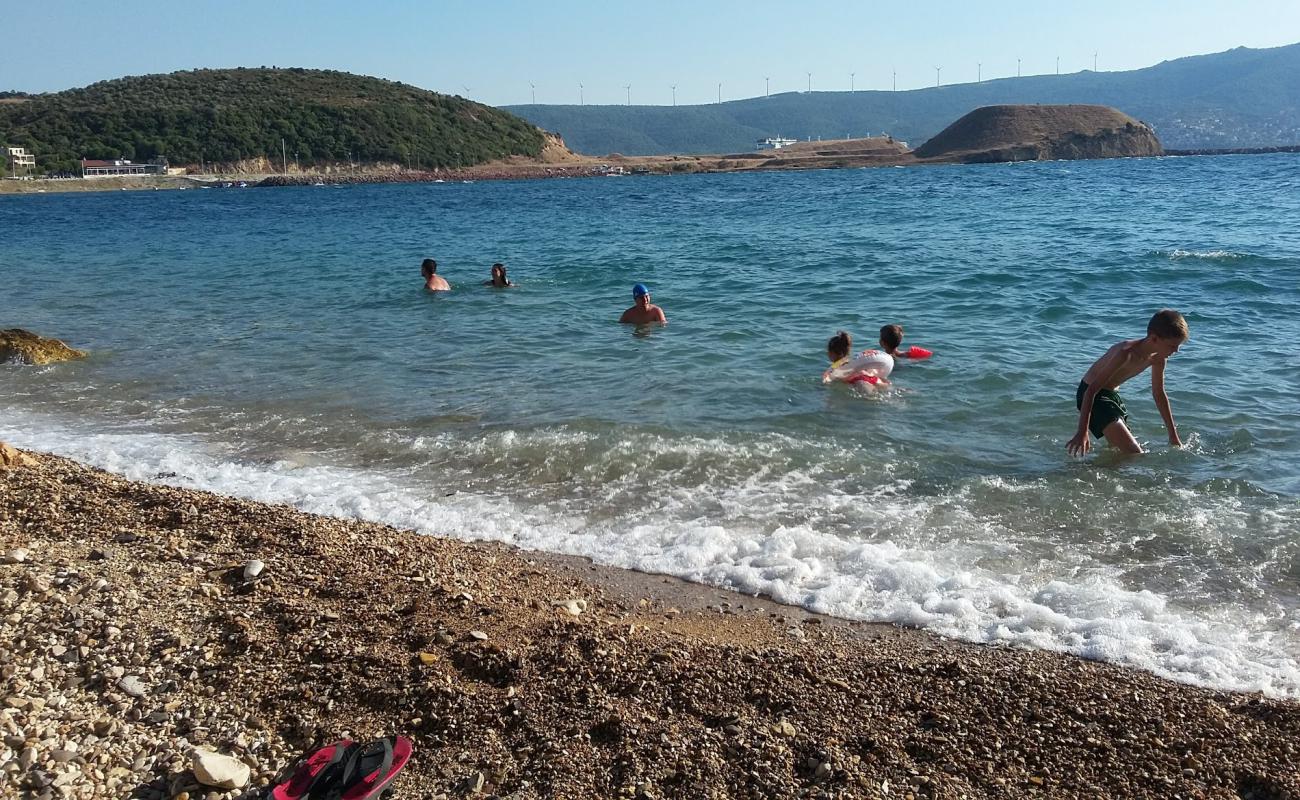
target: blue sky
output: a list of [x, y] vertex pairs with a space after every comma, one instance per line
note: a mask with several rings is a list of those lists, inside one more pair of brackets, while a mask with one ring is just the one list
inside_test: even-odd
[[934, 86], [937, 65], [944, 84], [1015, 75], [1018, 56], [1023, 74], [1052, 73], [1059, 55], [1062, 74], [1092, 67], [1094, 51], [1100, 71], [1138, 68], [1174, 58], [1240, 47], [1271, 47], [1300, 41], [1300, 0], [1168, 0], [1093, 0], [1088, 3], [1032, 4], [937, 0], [921, 3], [726, 2], [663, 0], [656, 2], [510, 2], [506, 0], [259, 2], [244, 0], [175, 0], [169, 3], [128, 0], [96, 5], [58, 0], [4, 0], [0, 36], [0, 90], [53, 91], [120, 76], [194, 68], [267, 65], [330, 68], [389, 78], [495, 105], [530, 103], [533, 82], [538, 103], [577, 103], [581, 92], [586, 103], [627, 103], [629, 83], [633, 104], [670, 104], [675, 83], [678, 104], [713, 102], [721, 82], [723, 99], [762, 95], [768, 76], [772, 93], [807, 89], [810, 71], [813, 90], [888, 89], [896, 71], [898, 89]]

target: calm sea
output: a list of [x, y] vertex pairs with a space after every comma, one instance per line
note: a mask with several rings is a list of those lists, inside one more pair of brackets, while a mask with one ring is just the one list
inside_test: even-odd
[[[1300, 696], [1300, 155], [1276, 155], [764, 174], [0, 197], [0, 327], [23, 326], [91, 350], [89, 360], [47, 368], [0, 367], [0, 439], [72, 456], [137, 478], [214, 490], [464, 538], [500, 540], [752, 592], [845, 617], [919, 625], [955, 637], [1067, 651], [1201, 684]], [[1142, 335], [1151, 312], [1168, 305], [1186, 313], [1193, 338], [1169, 366], [1169, 393], [1187, 448], [1171, 451], [1142, 375], [1125, 389], [1135, 433], [1153, 452], [1133, 462], [1102, 454], [1074, 461], [1063, 450], [1075, 427], [1074, 388], [1088, 364], [1117, 339]], [[864, 347], [891, 321], [937, 356], [898, 367], [894, 391], [870, 399], [820, 384], [826, 338], [843, 327]], [[615, 324], [636, 281], [647, 283], [671, 324], [643, 332]], [[456, 291], [435, 297], [421, 290], [419, 259], [434, 256]], [[502, 292], [479, 285], [499, 259], [519, 286]]]

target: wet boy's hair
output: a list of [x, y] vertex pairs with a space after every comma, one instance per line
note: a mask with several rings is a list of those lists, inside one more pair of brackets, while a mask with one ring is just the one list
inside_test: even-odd
[[1182, 314], [1175, 310], [1165, 309], [1155, 313], [1148, 323], [1147, 333], [1163, 339], [1173, 339], [1185, 342], [1189, 337], [1189, 331], [1187, 323]]
[[896, 350], [901, 344], [904, 333], [902, 326], [896, 324], [884, 325], [880, 330], [880, 344], [888, 351]]
[[848, 356], [852, 346], [852, 340], [850, 334], [845, 331], [840, 331], [828, 340], [827, 352], [837, 360]]
[[427, 276], [436, 273], [437, 263], [434, 259], [427, 258], [422, 261], [421, 268], [422, 273]]

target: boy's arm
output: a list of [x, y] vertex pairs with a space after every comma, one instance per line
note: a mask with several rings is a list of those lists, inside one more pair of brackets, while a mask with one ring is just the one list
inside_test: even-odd
[[1152, 391], [1153, 398], [1167, 429], [1170, 445], [1181, 448], [1182, 444], [1177, 431], [1164, 385], [1164, 379], [1166, 359], [1159, 359], [1152, 363], [1151, 369]]

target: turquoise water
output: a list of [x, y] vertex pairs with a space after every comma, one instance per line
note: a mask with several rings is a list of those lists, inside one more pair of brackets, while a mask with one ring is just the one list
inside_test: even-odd
[[[93, 352], [87, 361], [50, 368], [0, 367], [0, 439], [71, 455], [140, 478], [206, 488], [469, 538], [503, 540], [755, 592], [847, 617], [905, 622], [974, 641], [1004, 641], [1125, 663], [1198, 684], [1300, 694], [1300, 287], [1300, 156], [1282, 155], [736, 175], [0, 197], [0, 323], [62, 337]], [[1142, 335], [1151, 312], [1169, 305], [1187, 314], [1193, 338], [1170, 363], [1167, 386], [1186, 448], [1171, 451], [1142, 375], [1124, 388], [1136, 436], [1154, 452], [1129, 463], [1105, 453], [1075, 461], [1063, 449], [1075, 426], [1074, 389], [1085, 368], [1114, 341]], [[893, 390], [872, 398], [820, 384], [826, 338], [845, 327], [863, 347], [890, 321], [937, 357], [897, 368]], [[648, 283], [671, 324], [651, 331], [615, 325], [636, 281]], [[419, 259], [434, 256], [455, 291], [438, 297], [421, 290]], [[480, 287], [495, 260], [506, 262], [517, 289]]]

